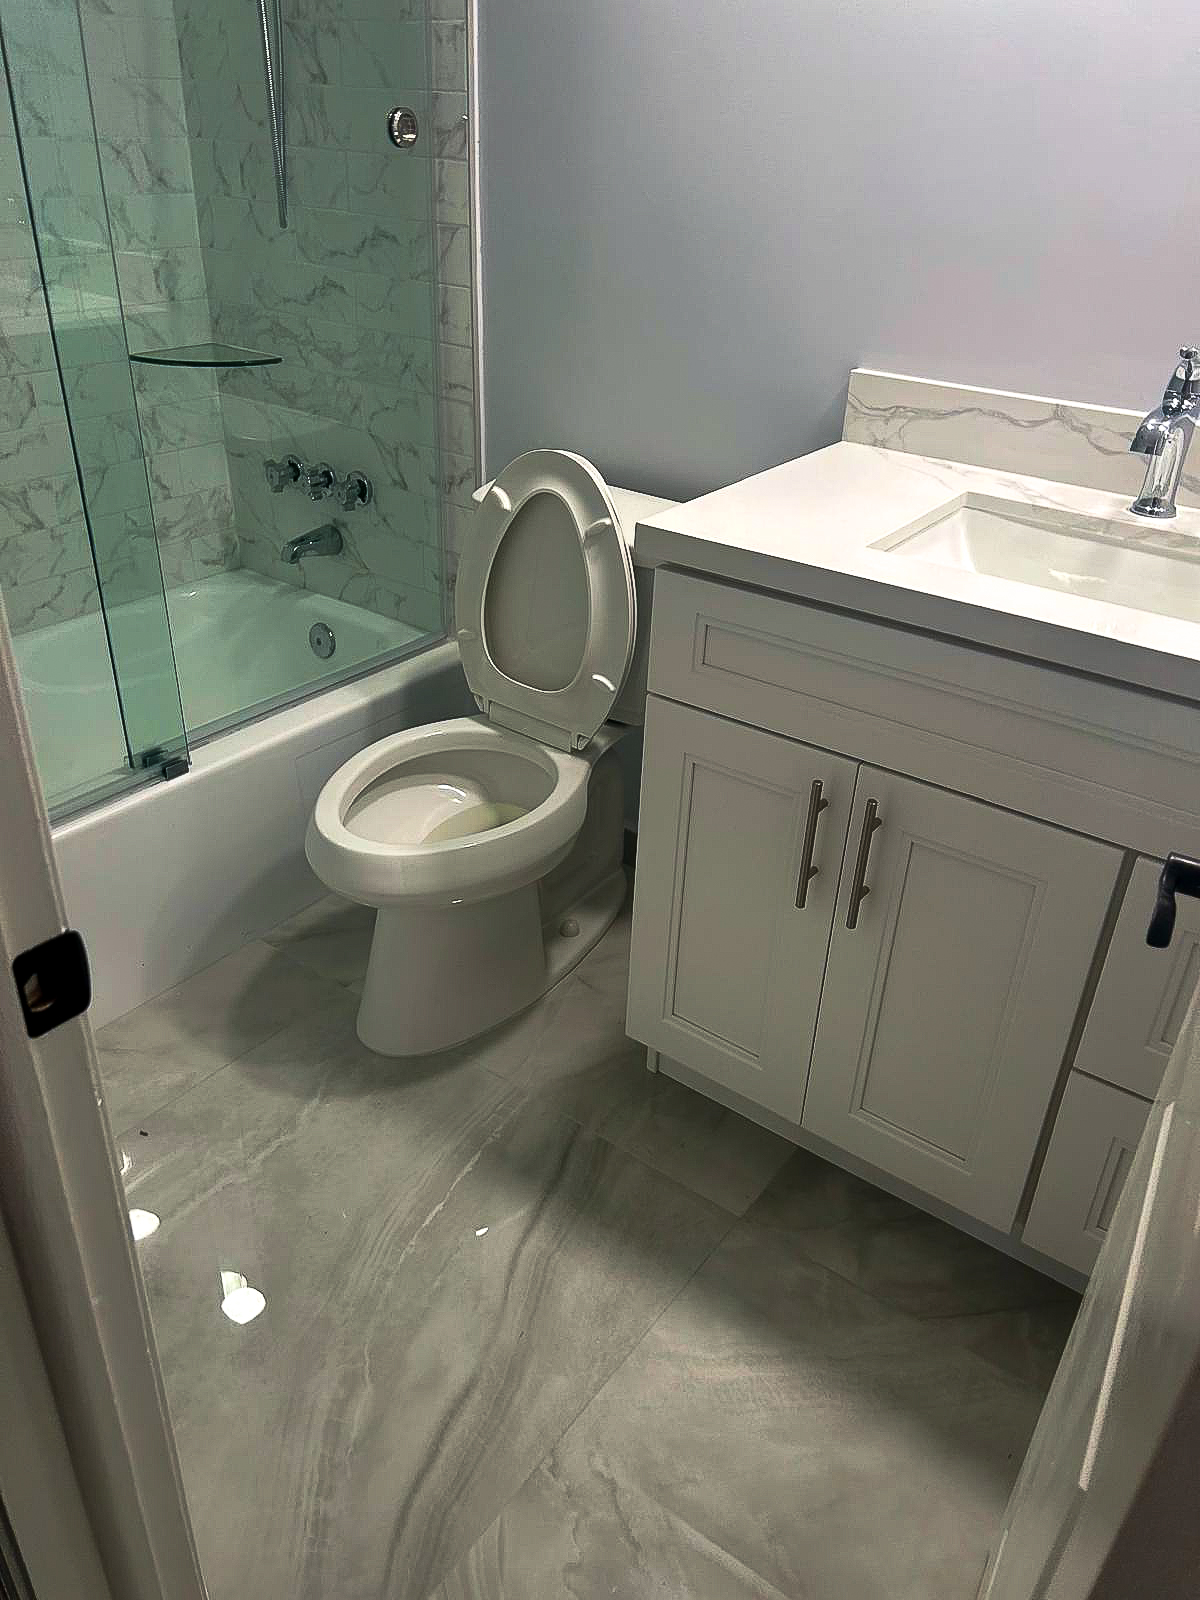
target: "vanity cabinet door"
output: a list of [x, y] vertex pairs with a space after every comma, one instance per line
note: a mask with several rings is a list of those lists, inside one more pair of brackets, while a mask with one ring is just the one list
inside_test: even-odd
[[927, 785], [864, 766], [859, 773], [803, 1117], [803, 1127], [990, 1226], [1006, 1230], [1013, 1221], [1116, 880], [1121, 854], [1104, 845]]
[[857, 765], [798, 743], [652, 697], [647, 712], [631, 958], [628, 1025], [631, 1035], [794, 1124], [799, 1121]]

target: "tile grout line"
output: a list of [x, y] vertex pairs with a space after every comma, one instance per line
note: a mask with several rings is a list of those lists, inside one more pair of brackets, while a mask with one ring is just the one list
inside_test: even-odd
[[[142, 1122], [148, 1121], [175, 1104], [195, 1090], [209, 1083], [216, 1077], [241, 1061], [248, 1055], [276, 1038], [288, 1028], [294, 1025], [298, 1019], [294, 1016], [280, 1023], [278, 1027], [242, 1050], [202, 1077], [194, 1079], [176, 1093], [140, 1114], [129, 1123], [125, 1124], [118, 1130], [113, 1130], [114, 1141], [118, 1142], [127, 1136], [132, 1129]], [[292, 959], [291, 964], [301, 970], [305, 971], [308, 976], [314, 976], [313, 970]], [[235, 954], [255, 943], [266, 943], [265, 939], [248, 940], [246, 944], [230, 954]], [[104, 1073], [101, 1067], [100, 1077], [107, 1111], [107, 1087], [104, 1080]], [[142, 1004], [148, 1006], [173, 991], [167, 990]], [[323, 979], [322, 981], [333, 983], [349, 994], [353, 992], [333, 979]], [[121, 1021], [143, 1008], [135, 1007], [131, 1012], [126, 1013], [113, 1021]], [[98, 1039], [94, 1037], [98, 1058], [102, 1058], [102, 1047]], [[314, 1011], [313, 1015], [314, 1019], [322, 1013]], [[200, 970], [209, 971], [210, 967]], [[220, 962], [209, 964], [215, 966]]]
[[[742, 1220], [772, 1179], [767, 1179], [741, 1212], [736, 1211], [653, 1164], [643, 1156], [625, 1146], [599, 1128], [589, 1127], [582, 1117], [567, 1109], [555, 1106], [553, 1114], [571, 1123], [628, 1159], [634, 1160], [661, 1179], [671, 1182], [688, 1194], [716, 1207], [736, 1221]], [[548, 991], [533, 1001], [517, 1016], [524, 1016], [548, 999], [557, 990], [566, 988], [576, 982], [589, 993], [604, 998], [604, 990], [591, 982], [576, 967]], [[472, 1062], [509, 1090], [519, 1093], [526, 1101], [534, 1100], [538, 1091], [526, 1083], [516, 1080], [484, 1060]], [[449, 1058], [457, 1050], [469, 1047], [481, 1036], [476, 1036], [476, 1040], [468, 1040], [457, 1046], [450, 1047], [443, 1053]], [[360, 999], [362, 995], [349, 984], [338, 979], [330, 979]], [[294, 963], [310, 973], [317, 970], [309, 964], [292, 957]], [[644, 1049], [640, 1042], [623, 1035], [625, 1045], [633, 1044], [640, 1049]], [[604, 1061], [605, 1066], [622, 1052], [619, 1047]], [[547, 1028], [530, 1047], [530, 1054], [540, 1044]], [[286, 945], [272, 945], [274, 949], [288, 954]], [[264, 942], [269, 942], [269, 936], [263, 936]]]
[[311, 978], [315, 977], [332, 984], [361, 1000], [361, 993], [352, 986], [355, 982], [361, 983], [362, 979], [346, 980], [328, 975], [313, 965], [300, 959], [291, 953], [289, 946], [302, 940], [290, 940], [282, 944], [273, 944], [267, 934], [247, 943], [263, 943], [278, 954], [283, 956], [295, 967]]
[[[670, 1183], [690, 1196], [701, 1200], [730, 1217], [729, 1225], [708, 1254], [695, 1270], [699, 1271], [737, 1223], [744, 1222], [756, 1230], [762, 1229], [768, 1233], [775, 1232], [750, 1218], [750, 1213], [771, 1180], [767, 1180], [758, 1194], [753, 1197], [743, 1212], [735, 1212], [654, 1165], [644, 1157], [626, 1148], [601, 1130], [588, 1127], [581, 1117], [560, 1108], [554, 1108], [553, 1114], [572, 1124], [589, 1137], [596, 1139], [609, 1148], [616, 1151], [624, 1158], [635, 1162], [653, 1175], [656, 1179]], [[893, 1313], [906, 1316], [919, 1323], [949, 1322], [967, 1318], [1031, 1312], [1056, 1303], [1052, 1300], [1040, 1300], [1014, 1305], [970, 1312], [948, 1312], [930, 1316], [922, 1316], [870, 1289], [854, 1278], [829, 1265], [803, 1248], [802, 1236], [805, 1231], [821, 1231], [818, 1226], [810, 1230], [794, 1230], [798, 1236], [794, 1241], [798, 1252], [808, 1260]], [[253, 1050], [267, 1043], [292, 1023], [286, 1021], [276, 1030], [226, 1062], [202, 1079], [197, 1079], [176, 1095], [162, 1102], [138, 1120], [146, 1120], [175, 1104], [196, 1088], [208, 1083], [215, 1077], [237, 1063]], [[288, 941], [282, 944], [272, 944], [269, 935], [270, 929], [268, 933], [246, 943], [263, 943], [285, 957], [292, 966], [310, 976], [316, 976], [336, 986], [347, 994], [359, 997], [350, 984], [340, 979], [326, 976], [310, 964], [293, 956], [287, 945], [296, 941]], [[476, 1066], [482, 1068], [491, 1078], [511, 1092], [516, 1092], [527, 1104], [535, 1100], [537, 1091], [525, 1083], [517, 1082], [486, 1062], [474, 1062]], [[574, 970], [562, 980], [564, 987], [577, 979], [586, 988], [592, 988]], [[118, 1139], [125, 1137], [134, 1124], [131, 1123], [114, 1136]], [[529, 1009], [545, 1000], [549, 995], [543, 995], [533, 1002]], [[652, 1330], [653, 1323], [645, 1329], [642, 1338]], [[446, 1054], [452, 1055], [453, 1046]], [[669, 1307], [664, 1306], [661, 1316]], [[635, 1345], [628, 1354], [632, 1356]]]
[[285, 1022], [275, 1030], [200, 1078], [196, 1078], [183, 1087], [175, 1094], [170, 1096], [122, 1127], [119, 1131], [114, 1131], [114, 1138], [119, 1141], [140, 1123], [149, 1121], [199, 1088], [207, 1084], [258, 1048], [276, 1037], [293, 1023]]
[[[486, 1526], [456, 1557], [441, 1574], [433, 1587], [427, 1591], [424, 1600], [434, 1600], [438, 1590], [453, 1570], [487, 1534], [541, 1468], [587, 1411], [600, 1397], [634, 1357], [662, 1319], [708, 1263], [742, 1219], [713, 1202], [707, 1201], [718, 1211], [724, 1212], [729, 1220], [727, 1226], [667, 1301], [645, 1326], [634, 1342], [594, 1391], [579, 1407], [538, 1460], [499, 1508]], [[695, 1198], [701, 1198], [631, 1154], [619, 1150], [621, 1155], [644, 1166], [658, 1179], [671, 1183]]]
[[[970, 1318], [1023, 1313], [1056, 1303], [1052, 1301], [1035, 1302], [1031, 1304], [973, 1312], [949, 1312], [927, 1317], [883, 1297], [857, 1280], [806, 1251], [798, 1240], [805, 1232], [820, 1232], [819, 1228], [792, 1230], [787, 1236], [803, 1259], [839, 1282], [851, 1288], [892, 1315], [920, 1326], [927, 1326]], [[966, 1344], [954, 1340], [953, 1346], [956, 1350], [1023, 1387], [1031, 1387], [1042, 1394], [1045, 1390], [1033, 1379], [1021, 1376], [981, 1355]], [[778, 1237], [781, 1231], [751, 1220], [747, 1213], [734, 1221], [744, 1222], [751, 1228], [770, 1237]]]

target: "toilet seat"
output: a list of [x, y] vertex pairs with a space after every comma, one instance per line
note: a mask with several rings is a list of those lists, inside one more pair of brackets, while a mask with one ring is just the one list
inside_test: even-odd
[[[307, 831], [306, 854], [315, 874], [350, 898], [375, 907], [391, 903], [450, 905], [488, 898], [538, 879], [570, 848], [586, 816], [589, 760], [540, 745], [478, 717], [466, 717], [405, 730], [376, 742], [345, 763], [320, 792]], [[456, 765], [468, 772], [479, 763], [493, 763], [493, 775], [482, 780], [495, 791], [490, 797], [505, 804], [504, 779], [495, 772], [496, 765], [508, 771], [513, 796], [522, 800], [522, 815], [484, 830], [437, 839], [369, 837], [352, 827], [356, 805], [373, 784], [418, 769], [428, 776], [455, 775]]]
[[637, 629], [632, 560], [608, 487], [584, 458], [560, 450], [534, 450], [512, 461], [484, 491], [459, 568], [455, 599], [456, 636], [465, 674], [479, 708], [490, 721], [558, 750], [582, 750], [608, 718], [629, 669]]

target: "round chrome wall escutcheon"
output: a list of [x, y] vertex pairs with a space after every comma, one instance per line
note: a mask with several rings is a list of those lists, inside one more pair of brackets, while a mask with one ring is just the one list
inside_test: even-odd
[[387, 115], [387, 130], [390, 141], [396, 146], [402, 148], [410, 148], [417, 142], [419, 135], [419, 123], [415, 113], [410, 107], [394, 107]]
[[333, 631], [328, 625], [322, 622], [317, 622], [311, 628], [308, 636], [311, 649], [318, 658], [324, 660], [329, 659], [335, 653], [336, 641]]

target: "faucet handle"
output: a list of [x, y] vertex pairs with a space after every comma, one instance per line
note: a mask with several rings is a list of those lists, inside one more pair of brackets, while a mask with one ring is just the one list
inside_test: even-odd
[[1170, 414], [1177, 413], [1185, 403], [1194, 399], [1200, 391], [1200, 347], [1181, 347], [1179, 351], [1179, 362], [1167, 386], [1163, 399], [1163, 410]]
[[289, 455], [277, 460], [269, 459], [264, 461], [264, 474], [272, 493], [281, 493], [287, 486], [298, 482], [304, 469], [301, 461], [295, 455]]
[[319, 501], [326, 498], [332, 494], [337, 481], [335, 471], [326, 463], [318, 463], [308, 468], [303, 475], [303, 484], [306, 492], [313, 501]]
[[373, 497], [373, 485], [369, 477], [357, 470], [351, 470], [337, 486], [337, 494], [342, 508], [347, 512], [359, 509], [369, 504]]

